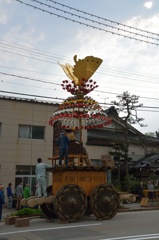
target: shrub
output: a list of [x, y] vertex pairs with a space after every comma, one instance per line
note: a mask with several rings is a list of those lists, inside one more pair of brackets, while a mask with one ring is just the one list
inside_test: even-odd
[[27, 208], [23, 208], [23, 209], [16, 211], [18, 212], [12, 213], [10, 214], [13, 216], [18, 216], [33, 215], [41, 215], [42, 213], [41, 209], [35, 209]]

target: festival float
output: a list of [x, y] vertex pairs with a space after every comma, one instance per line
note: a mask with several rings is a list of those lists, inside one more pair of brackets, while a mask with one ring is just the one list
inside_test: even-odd
[[[71, 66], [70, 64], [60, 65], [68, 77], [68, 80], [63, 80], [61, 85], [63, 89], [71, 94], [71, 96], [64, 100], [59, 106], [49, 121], [50, 126], [53, 127], [54, 138], [53, 141], [53, 156], [49, 158], [54, 168], [47, 170], [52, 172], [52, 185], [47, 188], [48, 197], [34, 198], [28, 200], [28, 206], [33, 207], [38, 204], [48, 219], [52, 219], [57, 218], [65, 222], [72, 222], [77, 221], [85, 215], [93, 216], [97, 219], [102, 220], [110, 219], [116, 215], [120, 206], [120, 195], [113, 186], [107, 184], [107, 167], [105, 166], [97, 167], [92, 165], [90, 158], [88, 153], [83, 145], [82, 136], [82, 132], [92, 128], [102, 128], [112, 123], [111, 120], [107, 115], [98, 102], [88, 95], [91, 92], [98, 87], [97, 82], [91, 79], [92, 76], [102, 63], [102, 59], [96, 57], [90, 56], [77, 60], [77, 56], [74, 56], [75, 65]], [[60, 168], [58, 165], [59, 155], [59, 148], [56, 143], [58, 137], [61, 131], [65, 131], [70, 140], [69, 149], [69, 168], [66, 168], [63, 160], [63, 164]], [[76, 139], [75, 132], [79, 131], [79, 139]]]

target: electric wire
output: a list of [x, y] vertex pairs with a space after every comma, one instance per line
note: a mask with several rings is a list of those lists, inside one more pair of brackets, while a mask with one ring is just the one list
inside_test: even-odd
[[[0, 70], [0, 74], [4, 75], [5, 76], [15, 77], [18, 78], [30, 80], [38, 82], [51, 84], [61, 86], [61, 83], [57, 83], [44, 80], [40, 79], [37, 79], [29, 77], [19, 75], [15, 74], [10, 74], [5, 72], [1, 72]], [[95, 92], [104, 93], [106, 93], [106, 91], [96, 90], [95, 91]], [[144, 88], [146, 88], [150, 89], [150, 88], [154, 89], [153, 85], [152, 87], [148, 86], [144, 86]], [[122, 83], [122, 86], [125, 85], [127, 86], [128, 84], [130, 87], [130, 83]], [[111, 84], [115, 85], [114, 84], [116, 85], [116, 83], [109, 83], [109, 85]], [[155, 90], [159, 88], [155, 87]], [[137, 88], [140, 87], [138, 84]], [[105, 81], [100, 81], [103, 82]], [[116, 92], [115, 94], [117, 94]], [[118, 88], [119, 90], [119, 87]]]
[[[120, 27], [115, 27], [111, 25], [110, 25], [97, 21], [84, 17], [80, 16], [81, 15], [74, 14], [64, 10], [60, 9], [44, 3], [37, 0], [31, 0], [34, 2], [40, 4], [44, 6], [48, 6], [47, 7], [55, 9], [55, 10], [63, 12], [64, 14], [68, 14], [72, 16], [77, 17], [81, 19], [83, 19], [87, 21], [91, 21], [92, 23], [96, 23], [100, 25], [106, 26], [107, 27], [112, 28], [119, 31], [120, 29], [120, 31], [124, 31], [124, 32], [136, 35], [141, 37], [145, 37], [149, 39], [156, 40], [158, 41], [159, 39], [157, 38], [150, 37], [142, 34], [137, 33], [123, 29], [119, 28]], [[21, 0], [17, 0], [19, 1]]]
[[70, 8], [68, 9], [74, 10], [78, 12], [85, 14], [83, 15], [88, 15], [92, 17], [94, 17], [98, 19], [99, 19], [115, 24], [119, 26], [121, 26], [132, 29], [143, 32], [145, 32], [145, 33], [154, 35], [159, 36], [159, 34], [157, 33], [152, 32], [138, 28], [131, 26], [121, 23], [118, 22], [113, 20], [108, 19], [95, 15], [91, 13], [86, 12], [75, 8], [71, 7], [70, 6], [59, 3], [53, 0], [46, 0], [52, 2], [63, 7]]
[[26, 52], [37, 55], [37, 56], [41, 56], [53, 59], [63, 60], [63, 58], [61, 57], [56, 57], [50, 54], [42, 53], [41, 53], [42, 51], [40, 50], [36, 51], [36, 50], [32, 48], [32, 50], [30, 47], [30, 49], [19, 47], [15, 45], [4, 43], [0, 42], [0, 45], [5, 46], [5, 48], [8, 47], [14, 50], [16, 49], [21, 50], [25, 52]]
[[[116, 77], [120, 78], [118, 77], [129, 79], [136, 80], [136, 77], [132, 76], [131, 72], [124, 72], [120, 70], [117, 70], [117, 72], [114, 70], [110, 70], [114, 73], [109, 74], [111, 73], [107, 73], [100, 71], [97, 73], [102, 74], [110, 76]], [[37, 60], [46, 62], [56, 64], [58, 63], [51, 61], [49, 61], [46, 59], [37, 58], [32, 56], [22, 54], [15, 52], [8, 51], [3, 49], [0, 49], [2, 51], [13, 54], [19, 55], [19, 56], [31, 58]], [[148, 76], [141, 74], [132, 73], [136, 76], [141, 76], [145, 78], [152, 78], [158, 80], [158, 77]], [[58, 61], [58, 57], [56, 60], [56, 57], [52, 56], [52, 57], [50, 56], [44, 55], [44, 57], [47, 56], [45, 57], [53, 58], [53, 59]], [[149, 83], [150, 81], [148, 81], [141, 79], [140, 80], [138, 79], [137, 81], [147, 82]], [[35, 53], [33, 50], [33, 52], [29, 50], [25, 49], [23, 50], [28, 51], [34, 54]], [[107, 69], [108, 68], [102, 67], [101, 66], [101, 70]], [[40, 53], [38, 53], [39, 57], [43, 57], [43, 54], [41, 56]], [[151, 83], [156, 83], [158, 82], [153, 82], [151, 81]], [[15, 47], [16, 48], [20, 49], [21, 48]], [[61, 59], [62, 61], [62, 58]], [[116, 74], [118, 75], [115, 75]]]
[[[56, 98], [44, 96], [32, 95], [33, 94], [18, 93], [14, 92], [4, 91], [0, 90], [0, 92], [7, 93], [11, 93], [16, 95], [20, 95], [24, 96], [22, 95], [26, 96], [35, 97], [35, 96], [41, 98], [51, 99], [66, 100], [64, 98], [60, 98], [56, 97]], [[155, 109], [159, 109], [159, 107], [147, 106], [140, 106], [140, 108]], [[114, 105], [111, 103], [107, 103], [99, 102], [99, 104], [106, 105]]]
[[[149, 78], [156, 79], [158, 82], [159, 78], [157, 76], [147, 75], [139, 73], [135, 73], [131, 71], [125, 71], [117, 69], [113, 69], [109, 67], [101, 66], [100, 69], [101, 71], [98, 71], [99, 74], [103, 74], [105, 75], [105, 72], [102, 71], [109, 70], [111, 72], [113, 72], [111, 74], [107, 73], [106, 74], [107, 75], [115, 77], [121, 77], [123, 74], [122, 78], [124, 78], [123, 76], [126, 76], [126, 78], [128, 78], [133, 80], [135, 79], [136, 81], [136, 77], [140, 76], [141, 77], [151, 79]], [[57, 61], [58, 62], [59, 58], [62, 61], [66, 59], [64, 56], [58, 57], [52, 53], [46, 54], [44, 50], [34, 49], [37, 51], [35, 52], [33, 48], [28, 48], [30, 49], [19, 47], [15, 46], [17, 45], [5, 44], [0, 42], [0, 45], [8, 46], [13, 48], [13, 50], [18, 49], [22, 50], [27, 51], [32, 54], [36, 53], [40, 56], [38, 57], [43, 57], [43, 53], [41, 55], [41, 52], [43, 52], [45, 57], [48, 57]], [[9, 53], [16, 54], [17, 54], [17, 52], [11, 52]], [[40, 60], [45, 62], [45, 59], [40, 59]], [[143, 82], [143, 80], [142, 78], [141, 80], [137, 80]], [[157, 82], [152, 82], [151, 80], [151, 83], [159, 83]], [[6, 51], [7, 50], [1, 49], [0, 50]], [[25, 55], [25, 57], [31, 57], [27, 55], [27, 56]], [[70, 61], [72, 60], [68, 59], [70, 63]], [[144, 81], [145, 82], [150, 82], [148, 81]], [[117, 75], [117, 76], [115, 75], [116, 73]], [[52, 63], [54, 62], [49, 62]], [[24, 56], [23, 54], [22, 56]], [[37, 60], [39, 60], [38, 58]], [[133, 73], [133, 77], [132, 75]]]
[[[35, 97], [46, 98], [50, 99], [54, 99], [65, 100], [64, 98], [54, 98], [46, 96], [32, 95], [31, 93], [31, 95], [23, 93], [19, 93], [15, 92], [7, 91], [0, 90], [0, 92], [7, 93], [11, 93], [17, 95], [21, 95]], [[106, 105], [112, 105], [108, 103], [107, 103]], [[104, 104], [106, 103], [102, 103], [100, 104]]]
[[[23, 2], [20, 0], [16, 0], [16, 1], [21, 3], [25, 5], [33, 8], [46, 13], [57, 16], [58, 17], [62, 18], [66, 20], [68, 20], [74, 23], [78, 23], [78, 24], [98, 30], [103, 31], [107, 33], [109, 33], [119, 36], [133, 40], [139, 41], [142, 42], [149, 44], [155, 45], [158, 46], [159, 44], [159, 43], [157, 43], [149, 41], [144, 40], [139, 38], [134, 38], [136, 37], [129, 36], [122, 34], [117, 33], [112, 31], [97, 27], [83, 22], [81, 22], [77, 20], [66, 17], [63, 16], [49, 11], [42, 8], [40, 8], [36, 6]], [[140, 34], [136, 33], [137, 36]], [[146, 38], [147, 38], [147, 36], [143, 36]], [[153, 41], [153, 38], [149, 37], [152, 39]], [[40, 4], [43, 5], [43, 3]], [[159, 39], [154, 39], [156, 40], [157, 40]], [[63, 12], [65, 12], [64, 10]], [[113, 26], [112, 28], [114, 28]]]

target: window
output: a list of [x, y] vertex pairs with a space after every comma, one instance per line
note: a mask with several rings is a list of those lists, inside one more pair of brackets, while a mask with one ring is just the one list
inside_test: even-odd
[[16, 165], [16, 169], [15, 186], [17, 186], [22, 180], [23, 184], [23, 189], [25, 186], [27, 182], [30, 185], [31, 195], [35, 195], [36, 187], [36, 179], [35, 170], [36, 166], [34, 164], [33, 166], [29, 165]]
[[95, 166], [102, 166], [102, 160], [100, 159], [91, 159], [92, 165]]
[[44, 139], [44, 128], [43, 126], [39, 126], [23, 125], [19, 125], [18, 136], [18, 138], [36, 139]]
[[35, 167], [37, 166], [23, 165], [16, 165], [16, 175], [35, 175]]

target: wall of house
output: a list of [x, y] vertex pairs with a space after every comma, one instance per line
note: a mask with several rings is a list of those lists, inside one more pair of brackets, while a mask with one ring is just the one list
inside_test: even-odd
[[[34, 166], [37, 164], [37, 158], [41, 157], [45, 163], [52, 164], [47, 158], [52, 156], [52, 149], [53, 129], [48, 123], [50, 118], [55, 110], [57, 109], [57, 105], [47, 104], [28, 101], [29, 102], [23, 101], [0, 99], [0, 107], [1, 111], [0, 118], [1, 127], [0, 144], [0, 183], [4, 184], [6, 190], [7, 185], [10, 181], [13, 185], [13, 190], [15, 186], [16, 168], [17, 165]], [[34, 126], [45, 126], [45, 134], [44, 139], [28, 139], [18, 138], [18, 130], [19, 124], [24, 124]], [[48, 180], [51, 184], [51, 175]]]
[[108, 155], [111, 150], [111, 147], [101, 146], [89, 146], [91, 145], [85, 147], [87, 148], [89, 155], [90, 159], [101, 159], [101, 156], [104, 155]]
[[[107, 146], [103, 146], [87, 145], [85, 139], [85, 146], [89, 154], [90, 159], [101, 159], [101, 155], [108, 155], [110, 151], [114, 151], [112, 147]], [[145, 148], [138, 144], [130, 143], [129, 148], [129, 157], [133, 158], [132, 159], [132, 161], [136, 161], [140, 159], [145, 156]], [[154, 145], [149, 144], [149, 146], [147, 143], [147, 149], [146, 149], [149, 153], [150, 151], [159, 152], [159, 145], [157, 144], [152, 144]], [[86, 134], [83, 135], [86, 137]]]
[[147, 152], [157, 152], [158, 154], [159, 150], [159, 144], [147, 144], [147, 147], [145, 148], [142, 146], [138, 144], [133, 144], [131, 143], [129, 147], [129, 157], [131, 154], [131, 158], [135, 161], [139, 160], [140, 159], [145, 156], [147, 150]]

